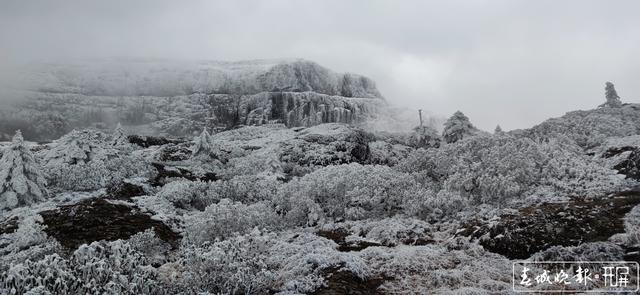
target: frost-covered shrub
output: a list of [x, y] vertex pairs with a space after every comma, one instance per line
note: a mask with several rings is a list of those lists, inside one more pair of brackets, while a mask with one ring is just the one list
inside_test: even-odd
[[237, 176], [246, 175], [270, 175], [276, 178], [283, 178], [283, 164], [276, 156], [270, 153], [275, 153], [275, 151], [266, 152], [257, 152], [244, 157], [237, 157], [229, 160], [221, 174], [222, 177], [226, 179], [230, 179]]
[[277, 240], [270, 249], [268, 259], [268, 264], [278, 269], [277, 284], [279, 290], [284, 292], [308, 294], [326, 285], [325, 276], [325, 271], [330, 270], [346, 271], [354, 274], [356, 278], [365, 279], [372, 275], [373, 269], [358, 255], [348, 252], [340, 252], [336, 250], [336, 244], [332, 241], [307, 232], [286, 234], [283, 238]]
[[270, 202], [260, 202], [248, 205], [226, 199], [222, 199], [219, 203], [210, 205], [202, 212], [199, 212], [185, 218], [185, 239], [195, 244], [199, 245], [209, 241], [221, 240], [230, 237], [235, 234], [244, 234], [250, 232], [253, 228], [266, 229], [276, 229], [281, 227], [282, 222], [280, 216], [275, 213]]
[[345, 164], [354, 162], [361, 163], [365, 163], [368, 159], [370, 152], [368, 143], [374, 139], [374, 136], [362, 130], [354, 128], [347, 124], [324, 124], [308, 128], [300, 132], [296, 138], [282, 142], [282, 151], [279, 158], [283, 162], [295, 163], [301, 166], [321, 166]]
[[502, 256], [485, 251], [480, 245], [462, 241], [456, 248], [447, 247], [440, 244], [433, 244], [421, 246], [370, 247], [360, 252], [360, 256], [373, 271], [376, 276], [392, 276], [398, 279], [385, 281], [379, 290], [389, 294], [402, 294], [409, 290], [414, 293], [421, 294], [462, 294], [472, 286], [481, 294], [506, 294], [512, 291], [512, 265], [510, 261]]
[[0, 273], [6, 270], [10, 265], [14, 264], [21, 263], [28, 259], [35, 260], [40, 259], [49, 254], [51, 254], [60, 247], [59, 243], [54, 239], [49, 237], [43, 230], [46, 227], [41, 224], [43, 220], [41, 216], [37, 214], [33, 214], [22, 218], [19, 222], [18, 227], [15, 232], [7, 233], [0, 235]]
[[107, 135], [99, 131], [86, 129], [88, 130], [74, 131], [55, 141], [50, 149], [41, 151], [40, 155], [43, 159], [46, 176], [52, 187], [62, 190], [94, 190], [121, 182], [124, 178], [135, 177], [150, 177], [155, 171], [151, 165], [140, 156], [127, 153], [133, 148], [122, 140], [122, 134]]
[[169, 201], [179, 208], [184, 209], [189, 209], [194, 208], [199, 210], [203, 210], [209, 205], [219, 200], [219, 195], [213, 190], [209, 190], [213, 183], [209, 182], [197, 181], [181, 180], [177, 180], [164, 185], [161, 190], [157, 193], [157, 197], [165, 199]]
[[417, 183], [408, 175], [394, 170], [386, 166], [366, 166], [354, 163], [352, 164], [326, 167], [289, 182], [283, 186], [275, 200], [278, 210], [286, 215], [287, 219], [295, 224], [312, 224], [321, 222], [327, 218], [331, 220], [378, 218], [392, 216], [403, 211], [403, 204], [405, 199], [417, 198]]
[[399, 144], [392, 144], [385, 141], [376, 141], [369, 144], [370, 150], [370, 154], [369, 158], [368, 163], [382, 165], [394, 166], [408, 155], [412, 149], [407, 146]]
[[554, 246], [534, 254], [529, 259], [533, 261], [619, 261], [623, 260], [624, 253], [623, 249], [619, 246], [609, 242], [594, 242], [592, 243], [587, 243], [572, 247]]
[[225, 198], [249, 204], [254, 203], [259, 201], [270, 200], [276, 195], [278, 190], [282, 185], [281, 181], [271, 175], [259, 174], [261, 175], [245, 175], [237, 176], [226, 181], [217, 181], [213, 184], [212, 189], [215, 190], [220, 199]]
[[180, 250], [180, 264], [184, 270], [179, 281], [180, 286], [182, 291], [199, 292], [205, 291], [215, 294], [260, 294], [274, 287], [276, 276], [276, 270], [268, 266], [266, 261], [276, 236], [272, 234], [263, 235], [256, 230], [248, 234], [229, 239], [219, 242], [197, 246], [190, 244], [183, 245]]
[[627, 247], [636, 247], [640, 246], [640, 206], [635, 206], [624, 218], [624, 224], [625, 232], [612, 236], [609, 240], [617, 244], [623, 245]]
[[553, 118], [531, 128], [514, 133], [520, 136], [525, 136], [540, 142], [560, 136], [567, 136], [582, 148], [589, 149], [600, 145], [605, 142], [608, 137], [619, 137], [640, 134], [640, 112], [637, 111], [638, 104], [630, 104], [617, 108], [599, 108], [591, 110], [581, 111], [572, 111], [559, 118]]
[[2, 287], [12, 292], [21, 294], [35, 288], [55, 294], [164, 294], [163, 288], [156, 279], [157, 274], [154, 268], [146, 264], [144, 256], [130, 247], [128, 243], [119, 240], [112, 242], [95, 242], [90, 245], [82, 245], [67, 259], [55, 254], [48, 255], [37, 261], [27, 260], [22, 263], [11, 265], [7, 271], [2, 274]]
[[10, 209], [15, 207], [29, 205], [43, 200], [48, 196], [48, 192], [46, 188], [46, 181], [40, 166], [36, 161], [33, 155], [24, 142], [21, 132], [17, 130], [12, 142], [6, 149], [0, 159], [0, 211], [6, 208]]
[[436, 192], [422, 188], [420, 188], [416, 193], [412, 194], [413, 197], [405, 199], [403, 206], [407, 215], [414, 216], [426, 220], [435, 222], [444, 220], [467, 208], [471, 205], [469, 199], [463, 197], [458, 193], [447, 190], [441, 190], [436, 193]]
[[117, 156], [118, 150], [114, 148], [112, 138], [108, 135], [99, 131], [90, 129], [83, 130], [74, 130], [53, 142], [50, 149], [42, 152], [43, 159], [46, 166], [65, 164], [73, 165], [83, 162], [85, 163], [94, 160], [99, 160], [103, 161]]
[[153, 229], [148, 229], [130, 237], [127, 241], [130, 245], [132, 249], [143, 254], [151, 265], [160, 265], [165, 263], [167, 259], [167, 255], [171, 247], [169, 244], [158, 237]]
[[507, 201], [524, 198], [528, 194], [539, 193], [538, 188], [546, 188], [549, 192], [562, 196], [570, 194], [581, 194], [590, 195], [597, 194], [614, 187], [619, 183], [619, 178], [614, 177], [615, 172], [602, 167], [596, 162], [583, 155], [579, 147], [571, 142], [560, 137], [543, 143], [538, 143], [528, 138], [520, 138], [509, 136], [476, 136], [446, 145], [439, 149], [417, 150], [396, 167], [401, 171], [413, 173], [417, 180], [422, 183], [435, 182], [434, 190], [443, 189], [456, 193], [477, 203], [503, 204]]
[[81, 190], [79, 191], [93, 190], [120, 183], [126, 178], [137, 177], [151, 177], [156, 171], [150, 164], [138, 156], [132, 155], [126, 155], [105, 160], [93, 160], [86, 162], [79, 162], [75, 164], [68, 164], [64, 163], [45, 166], [45, 171], [48, 179], [52, 186], [61, 190]]

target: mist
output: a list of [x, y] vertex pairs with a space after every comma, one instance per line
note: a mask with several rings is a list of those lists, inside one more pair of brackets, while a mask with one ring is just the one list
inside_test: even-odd
[[62, 62], [79, 59], [130, 58], [185, 60], [237, 60], [283, 58], [302, 58], [314, 61], [335, 71], [358, 73], [372, 78], [390, 104], [412, 110], [422, 109], [440, 116], [448, 116], [457, 110], [464, 112], [479, 129], [492, 130], [498, 123], [506, 130], [528, 127], [571, 110], [593, 108], [603, 102], [604, 83], [612, 80], [624, 102], [638, 102], [640, 87], [634, 80], [640, 73], [640, 60], [636, 57], [640, 44], [640, 21], [635, 14], [640, 8], [637, 1], [561, 1], [404, 1], [400, 3], [385, 1], [191, 1], [187, 3], [172, 1], [3, 1], [0, 5], [0, 77], [5, 85], [13, 85], [14, 65], [36, 62]]

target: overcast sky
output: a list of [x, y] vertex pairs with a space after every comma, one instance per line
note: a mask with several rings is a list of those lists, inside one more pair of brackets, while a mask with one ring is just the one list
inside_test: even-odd
[[372, 77], [388, 101], [396, 105], [423, 109], [445, 116], [461, 109], [480, 129], [491, 130], [499, 123], [506, 130], [532, 126], [549, 117], [561, 115], [570, 110], [594, 108], [604, 101], [604, 82], [610, 80], [614, 82], [623, 101], [640, 102], [640, 5], [640, 1], [519, 1], [515, 0], [493, 1], [470, 0], [460, 1], [353, 1], [341, 0], [329, 1], [277, 0], [253, 1], [167, 1], [163, 0], [47, 1], [0, 0], [0, 63], [68, 58], [135, 57], [224, 60], [275, 58], [305, 58], [340, 72], [353, 72]]

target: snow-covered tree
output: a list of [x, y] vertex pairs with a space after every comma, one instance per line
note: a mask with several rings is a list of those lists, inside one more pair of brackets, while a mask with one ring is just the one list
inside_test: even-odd
[[111, 141], [112, 141], [113, 146], [118, 147], [125, 147], [129, 146], [129, 142], [126, 134], [120, 123], [119, 122], [114, 130]]
[[14, 208], [20, 206], [29, 205], [44, 200], [48, 194], [46, 188], [46, 181], [33, 155], [24, 142], [21, 132], [17, 131], [10, 146], [5, 151], [0, 161], [0, 210], [6, 208]]
[[202, 132], [199, 136], [194, 139], [194, 145], [192, 149], [192, 157], [201, 157], [208, 158], [212, 155], [214, 150], [213, 148], [211, 135], [210, 135], [205, 127]]
[[67, 164], [74, 165], [80, 163], [86, 163], [93, 160], [104, 160], [115, 157], [118, 151], [109, 145], [109, 137], [100, 131], [87, 129], [85, 130], [75, 130], [55, 141], [52, 148], [44, 153], [45, 165], [52, 165]]
[[447, 143], [453, 143], [465, 137], [465, 136], [472, 135], [475, 129], [476, 128], [472, 125], [467, 116], [465, 116], [461, 111], [457, 111], [444, 123], [443, 137]]
[[436, 129], [430, 126], [419, 126], [412, 129], [414, 130], [409, 137], [409, 145], [416, 147], [423, 147], [428, 148], [432, 147], [437, 148], [439, 147], [441, 142], [441, 138]]
[[622, 104], [613, 83], [611, 82], [606, 82], [605, 87], [605, 94], [606, 102], [600, 107], [610, 107], [614, 108], [621, 107]]

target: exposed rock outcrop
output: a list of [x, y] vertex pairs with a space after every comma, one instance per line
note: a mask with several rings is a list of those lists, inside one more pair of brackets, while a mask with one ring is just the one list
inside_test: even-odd
[[466, 229], [459, 234], [477, 239], [482, 246], [489, 251], [503, 255], [511, 259], [526, 259], [535, 253], [553, 246], [574, 246], [588, 242], [605, 241], [615, 234], [624, 232], [624, 223], [622, 218], [636, 206], [640, 203], [640, 190], [631, 190], [608, 197], [589, 199], [574, 198], [567, 202], [559, 203], [547, 203], [537, 206], [520, 209], [517, 213], [504, 215], [495, 220], [470, 222], [466, 225]]
[[180, 236], [162, 222], [152, 219], [150, 215], [142, 213], [135, 207], [104, 199], [99, 198], [83, 200], [75, 204], [61, 206], [54, 210], [44, 211], [39, 213], [43, 218], [46, 233], [57, 240], [62, 245], [71, 250], [75, 249], [82, 244], [102, 240], [110, 241], [120, 239], [126, 239], [135, 234], [152, 228], [159, 238], [175, 246]]
[[640, 148], [634, 148], [631, 152], [627, 158], [618, 164], [613, 167], [615, 169], [619, 171], [619, 173], [626, 175], [626, 177], [631, 179], [640, 180]]
[[335, 267], [329, 268], [323, 271], [326, 283], [326, 286], [311, 293], [311, 294], [317, 295], [380, 295], [385, 293], [377, 289], [387, 280], [391, 280], [391, 278], [376, 277], [372, 278], [361, 278], [349, 271], [342, 269], [340, 265]]

